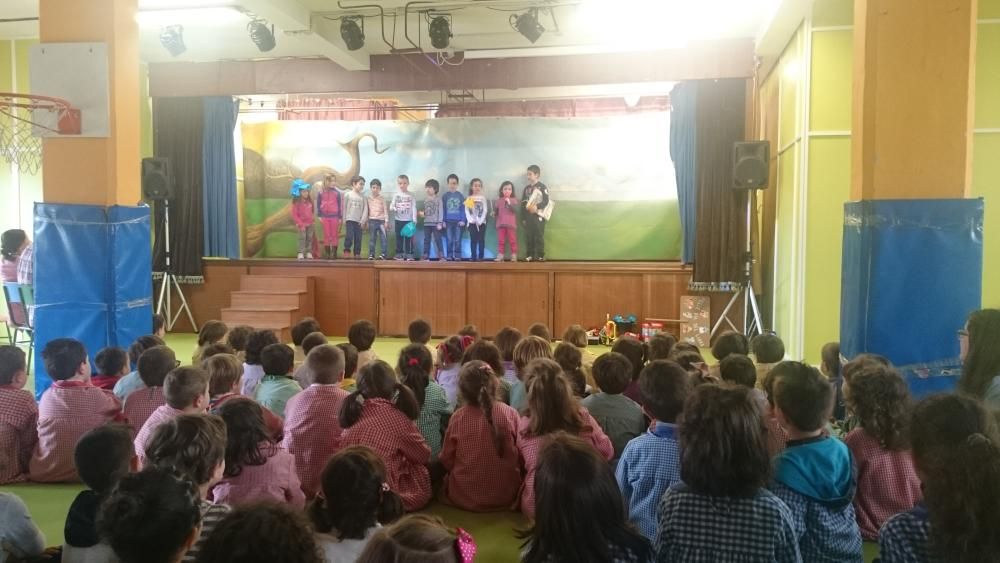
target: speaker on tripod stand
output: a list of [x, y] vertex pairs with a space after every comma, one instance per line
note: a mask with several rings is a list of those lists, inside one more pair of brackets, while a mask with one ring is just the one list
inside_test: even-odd
[[[174, 196], [174, 188], [169, 159], [161, 157], [151, 157], [142, 159], [141, 174], [141, 188], [144, 199], [157, 206], [162, 206], [164, 233], [163, 237], [164, 251], [164, 264], [156, 312], [164, 316], [167, 330], [171, 330], [182, 312], [186, 314], [193, 330], [197, 332], [198, 328], [181, 286], [172, 267], [170, 232], [170, 201]], [[176, 312], [172, 311], [172, 291], [176, 291], [180, 305]]]
[[746, 217], [746, 248], [744, 249], [742, 278], [739, 283], [739, 289], [733, 296], [711, 330], [711, 337], [716, 334], [724, 322], [730, 323], [727, 315], [742, 297], [744, 304], [744, 318], [742, 333], [748, 337], [763, 333], [760, 311], [752, 281], [753, 256], [752, 252], [753, 246], [752, 216], [756, 200], [756, 192], [767, 188], [769, 181], [769, 158], [770, 146], [768, 141], [734, 142], [732, 167], [733, 177], [733, 190], [747, 190]]

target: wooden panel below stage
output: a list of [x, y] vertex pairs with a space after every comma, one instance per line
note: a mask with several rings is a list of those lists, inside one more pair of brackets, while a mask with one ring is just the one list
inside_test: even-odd
[[[183, 287], [198, 323], [219, 317], [221, 309], [229, 306], [229, 292], [238, 288], [241, 274], [297, 275], [313, 277], [316, 283], [315, 316], [328, 335], [346, 335], [350, 323], [361, 318], [375, 321], [382, 336], [403, 336], [410, 321], [421, 316], [432, 324], [436, 337], [451, 334], [467, 323], [475, 324], [483, 335], [490, 336], [508, 324], [525, 331], [530, 324], [541, 321], [549, 325], [557, 338], [570, 323], [590, 327], [602, 325], [606, 315], [633, 313], [639, 318], [677, 318], [680, 297], [688, 293], [691, 270], [676, 263], [555, 262], [537, 263], [460, 263], [369, 261], [204, 260], [205, 285]], [[712, 294], [713, 320], [721, 311], [731, 295]], [[183, 318], [176, 327], [180, 331], [191, 330]], [[736, 323], [740, 315], [731, 315]]]

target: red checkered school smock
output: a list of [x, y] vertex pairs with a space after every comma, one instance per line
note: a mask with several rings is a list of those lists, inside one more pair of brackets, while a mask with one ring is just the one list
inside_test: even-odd
[[43, 395], [39, 404], [38, 433], [38, 442], [29, 464], [30, 480], [38, 482], [73, 482], [79, 480], [74, 461], [75, 446], [80, 437], [90, 430], [109, 422], [121, 419], [121, 405], [112, 392], [92, 386], [88, 383], [77, 381], [56, 381]]
[[519, 455], [516, 442], [519, 418], [517, 411], [508, 405], [496, 401], [492, 409], [493, 422], [503, 439], [503, 456], [498, 455], [493, 432], [479, 407], [465, 406], [458, 409], [451, 417], [439, 459], [448, 472], [444, 481], [444, 497], [447, 502], [462, 509], [479, 512], [510, 510], [516, 506], [522, 479]]
[[147, 443], [150, 439], [154, 431], [161, 425], [183, 414], [183, 410], [173, 408], [169, 405], [162, 405], [153, 412], [138, 431], [134, 440], [134, 448], [139, 461], [139, 467], [142, 468], [146, 466], [146, 459], [145, 452]]
[[31, 393], [22, 389], [7, 385], [0, 387], [0, 484], [26, 481], [30, 458], [37, 442], [38, 407]]
[[[261, 406], [263, 413], [264, 422], [270, 437], [278, 442], [282, 439], [284, 428], [284, 421], [266, 407]], [[232, 399], [252, 401], [254, 399], [235, 393], [227, 393], [213, 398], [210, 404], [210, 411], [213, 411], [226, 401]]]
[[278, 445], [270, 442], [261, 442], [260, 449], [268, 459], [263, 465], [244, 465], [239, 475], [225, 478], [214, 486], [210, 494], [213, 503], [234, 506], [260, 501], [271, 501], [288, 504], [295, 508], [304, 508], [305, 500], [296, 471], [294, 457]]
[[[534, 518], [535, 500], [534, 479], [540, 451], [545, 441], [546, 435], [534, 436], [529, 434], [530, 418], [521, 416], [519, 421], [518, 438], [518, 448], [521, 454], [526, 472], [520, 495], [520, 506], [522, 513], [530, 518]], [[613, 445], [595, 420], [585, 408], [581, 406], [580, 413], [583, 420], [584, 426], [578, 436], [586, 441], [590, 442], [601, 456], [610, 461], [614, 453]]]
[[289, 399], [286, 405], [286, 414], [283, 447], [295, 457], [297, 471], [302, 485], [302, 489], [307, 498], [313, 498], [319, 491], [321, 474], [328, 460], [339, 449], [342, 430], [338, 419], [341, 406], [349, 393], [335, 384], [325, 385], [313, 384]]
[[922, 498], [919, 478], [916, 473], [910, 450], [892, 451], [884, 449], [877, 440], [862, 428], [857, 428], [847, 434], [844, 440], [854, 459], [857, 471], [857, 490], [854, 500], [856, 517], [863, 539], [873, 541], [878, 540], [880, 527], [893, 515], [913, 509]]
[[144, 387], [128, 395], [124, 401], [123, 412], [128, 421], [132, 425], [137, 433], [157, 408], [167, 404], [161, 387]]
[[355, 424], [343, 430], [341, 437], [341, 447], [359, 445], [369, 447], [381, 457], [386, 465], [388, 484], [393, 491], [400, 495], [405, 509], [410, 512], [423, 508], [431, 500], [431, 486], [429, 474], [426, 464], [430, 457], [430, 449], [414, 422], [408, 418], [389, 401], [384, 399], [366, 399], [361, 416]]

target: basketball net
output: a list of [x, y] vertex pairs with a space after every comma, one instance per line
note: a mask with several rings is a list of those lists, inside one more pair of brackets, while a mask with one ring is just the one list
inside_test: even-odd
[[0, 157], [23, 173], [34, 175], [42, 168], [42, 139], [38, 132], [48, 132], [59, 135], [79, 135], [81, 131], [80, 110], [73, 108], [68, 101], [58, 98], [15, 93], [0, 93]]

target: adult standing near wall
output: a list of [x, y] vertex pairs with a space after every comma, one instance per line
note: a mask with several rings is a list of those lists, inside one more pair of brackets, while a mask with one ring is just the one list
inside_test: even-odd
[[3, 232], [0, 238], [0, 279], [4, 284], [11, 283], [17, 283], [18, 260], [23, 250], [31, 243], [24, 231], [20, 229], [11, 229]]
[[960, 391], [981, 399], [990, 408], [996, 411], [1000, 409], [1000, 309], [982, 309], [971, 314], [964, 328], [958, 332], [960, 343], [960, 353], [963, 364], [963, 370], [958, 385]]

